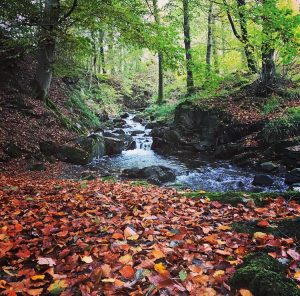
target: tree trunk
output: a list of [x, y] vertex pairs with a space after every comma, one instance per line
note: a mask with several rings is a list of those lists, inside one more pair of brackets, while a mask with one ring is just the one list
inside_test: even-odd
[[[163, 54], [162, 52], [158, 52], [158, 95], [157, 103], [160, 105], [163, 103], [164, 95], [164, 78], [163, 59]], [[160, 25], [160, 17], [158, 7], [158, 2], [157, 0], [153, 0], [154, 14], [155, 20], [158, 25]]]
[[37, 61], [37, 65], [35, 77], [33, 84], [33, 91], [35, 96], [40, 99], [46, 99], [52, 78], [52, 66], [54, 62], [55, 58], [56, 36], [56, 29], [58, 24], [60, 12], [60, 0], [46, 0], [43, 14], [43, 18], [41, 26], [41, 30], [40, 34]]
[[236, 0], [237, 2], [239, 14], [239, 19], [241, 31], [241, 36], [236, 29], [233, 19], [231, 15], [227, 4], [225, 0], [223, 0], [225, 5], [227, 6], [227, 16], [233, 32], [236, 38], [243, 44], [245, 55], [246, 56], [248, 69], [253, 73], [257, 73], [257, 69], [255, 60], [254, 55], [254, 50], [253, 46], [249, 43], [249, 40], [247, 28], [247, 24], [244, 11], [245, 4], [245, 0]]
[[216, 20], [214, 15], [212, 15], [212, 28], [213, 26], [212, 35], [212, 46], [213, 50], [214, 64], [214, 69], [215, 73], [219, 74], [220, 73], [220, 69], [218, 53], [218, 47], [216, 35], [216, 31], [215, 26]]
[[241, 31], [241, 37], [243, 41], [244, 45], [244, 49], [247, 60], [247, 64], [249, 69], [252, 73], [257, 73], [257, 69], [255, 60], [254, 55], [254, 50], [253, 46], [249, 43], [249, 39], [248, 35], [246, 18], [244, 8], [245, 10], [245, 0], [237, 0], [238, 10], [240, 23]]
[[211, 74], [211, 60], [212, 42], [212, 15], [213, 3], [211, 0], [210, 2], [208, 14], [208, 26], [207, 43], [206, 57], [206, 61], [207, 73], [209, 77]]
[[102, 74], [106, 74], [107, 73], [106, 71], [105, 58], [104, 41], [104, 33], [101, 29], [100, 34], [100, 54], [101, 64]]
[[194, 82], [192, 68], [192, 64], [191, 43], [190, 29], [189, 8], [189, 0], [183, 0], [183, 16], [184, 20], [183, 24], [184, 30], [184, 41], [185, 49], [186, 61], [187, 81], [187, 92], [190, 96], [194, 91]]

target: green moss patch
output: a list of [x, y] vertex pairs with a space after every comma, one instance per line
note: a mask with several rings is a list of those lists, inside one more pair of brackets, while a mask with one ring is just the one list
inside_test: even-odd
[[266, 204], [270, 198], [274, 199], [280, 196], [289, 199], [297, 200], [300, 199], [300, 193], [295, 191], [290, 191], [283, 193], [271, 192], [264, 193], [234, 192], [230, 192], [232, 191], [221, 193], [223, 192], [198, 192], [197, 191], [193, 192], [183, 194], [188, 197], [195, 198], [202, 198], [206, 197], [213, 201], [218, 201], [222, 203], [227, 203], [232, 205], [236, 205], [240, 203], [247, 204], [252, 199], [258, 207], [259, 206]]
[[293, 280], [286, 277], [286, 271], [287, 267], [267, 254], [259, 252], [248, 255], [238, 269], [230, 281], [230, 284], [233, 290], [237, 290], [243, 288], [247, 288], [252, 292], [254, 296], [300, 296], [300, 291]]

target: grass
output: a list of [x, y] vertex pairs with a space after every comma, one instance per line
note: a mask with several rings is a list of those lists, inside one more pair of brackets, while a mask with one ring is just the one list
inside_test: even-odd
[[281, 97], [273, 96], [267, 100], [263, 106], [263, 111], [261, 112], [265, 115], [272, 113], [273, 113], [279, 109], [277, 108], [280, 108], [282, 101]]
[[263, 134], [265, 141], [269, 143], [283, 139], [289, 137], [297, 136], [300, 135], [300, 107], [295, 107], [293, 108], [289, 108], [282, 117], [276, 119], [271, 121], [265, 126], [263, 130]]

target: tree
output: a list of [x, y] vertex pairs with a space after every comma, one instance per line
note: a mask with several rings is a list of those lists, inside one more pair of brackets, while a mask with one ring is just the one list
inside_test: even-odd
[[241, 34], [239, 34], [236, 28], [234, 21], [230, 12], [229, 7], [225, 0], [224, 1], [224, 3], [226, 7], [226, 11], [228, 19], [232, 29], [232, 31], [237, 39], [243, 44], [244, 48], [245, 55], [247, 60], [248, 69], [253, 73], [257, 73], [257, 69], [255, 60], [254, 55], [254, 49], [252, 45], [250, 44], [249, 39], [247, 27], [247, 23], [245, 13], [245, 0], [236, 0], [238, 8], [238, 13], [240, 26]]
[[[159, 71], [158, 78], [158, 98], [157, 102], [160, 106], [163, 102], [164, 94], [164, 78], [163, 59], [164, 57], [162, 52], [161, 49], [158, 53], [158, 73]], [[153, 0], [154, 16], [156, 22], [159, 27], [161, 23], [158, 6], [158, 2], [157, 0]]]
[[187, 80], [186, 78], [187, 84], [187, 92], [190, 96], [194, 91], [194, 81], [192, 67], [192, 62], [191, 43], [190, 26], [189, 5], [189, 0], [183, 0], [183, 19], [184, 39], [185, 50], [186, 62], [186, 66]]
[[37, 67], [35, 77], [33, 84], [33, 88], [34, 94], [37, 98], [43, 99], [47, 96], [48, 92], [51, 82], [52, 78], [53, 66], [55, 59], [56, 40], [60, 22], [68, 18], [77, 6], [77, 0], [74, 0], [73, 4], [70, 10], [60, 19], [61, 13], [61, 5], [60, 0], [45, 0], [43, 15], [41, 23], [38, 29], [39, 31], [39, 40], [37, 60]]
[[213, 39], [212, 25], [213, 11], [213, 3], [214, 2], [210, 1], [208, 15], [208, 22], [207, 20], [208, 26], [207, 42], [206, 59], [206, 63], [208, 75], [209, 77], [211, 73], [211, 55]]

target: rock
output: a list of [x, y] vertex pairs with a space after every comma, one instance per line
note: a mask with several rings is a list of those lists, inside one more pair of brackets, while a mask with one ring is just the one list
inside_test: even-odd
[[300, 192], [300, 183], [295, 183], [291, 185], [289, 189], [293, 191]]
[[34, 163], [30, 165], [29, 164], [28, 170], [33, 171], [44, 171], [46, 170], [46, 166], [42, 163]]
[[297, 146], [293, 146], [285, 148], [284, 153], [287, 157], [297, 160], [300, 160], [300, 145], [295, 145]]
[[270, 186], [272, 185], [274, 181], [273, 180], [270, 176], [262, 174], [258, 174], [254, 176], [254, 179], [252, 183], [255, 186]]
[[119, 116], [123, 119], [130, 117], [128, 116], [130, 115], [126, 112], [124, 113]]
[[115, 134], [125, 135], [125, 131], [123, 129], [119, 129], [112, 132]]
[[137, 115], [135, 116], [131, 119], [135, 122], [137, 122], [142, 123], [143, 122], [143, 118], [141, 116]]
[[157, 128], [161, 126], [161, 123], [157, 122], [150, 122], [146, 124], [145, 127], [146, 129], [150, 129]]
[[300, 168], [296, 168], [291, 171], [291, 172], [286, 175], [285, 183], [289, 185], [295, 184], [296, 183], [300, 183]]
[[149, 182], [153, 184], [160, 185], [164, 183], [175, 181], [176, 177], [176, 176], [172, 170], [166, 167], [162, 166], [149, 166], [151, 167], [147, 167], [140, 169], [138, 168], [126, 169], [123, 171], [123, 175], [130, 178], [137, 179], [145, 179]]
[[97, 114], [98, 117], [101, 122], [105, 122], [109, 120], [109, 117], [107, 112], [105, 111], [102, 112]]
[[242, 152], [243, 152], [243, 147], [241, 143], [230, 143], [228, 144], [224, 144], [216, 147], [215, 153], [215, 157], [221, 159], [227, 159], [231, 158], [236, 155]]
[[261, 164], [260, 163], [260, 167], [263, 171], [270, 172], [275, 170], [278, 169], [279, 166], [270, 161], [269, 162], [265, 162]]
[[106, 155], [110, 155], [121, 154], [122, 152], [125, 148], [125, 143], [121, 139], [109, 137], [104, 137], [105, 143], [105, 149]]
[[40, 149], [43, 154], [47, 156], [53, 156], [62, 161], [78, 165], [84, 165], [90, 163], [94, 157], [102, 157], [105, 153], [105, 149], [103, 137], [95, 134], [88, 137], [79, 137], [74, 143], [70, 144], [62, 144], [56, 143], [52, 141], [45, 141], [40, 143]]
[[137, 148], [136, 142], [134, 141], [133, 141], [127, 146], [126, 150], [133, 150]]
[[136, 130], [132, 131], [131, 135], [134, 136], [140, 135], [144, 133], [144, 131], [140, 130]]
[[16, 144], [12, 142], [11, 142], [7, 144], [4, 150], [7, 155], [12, 158], [17, 158], [22, 156], [22, 149]]

